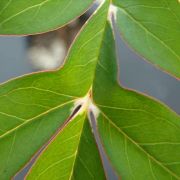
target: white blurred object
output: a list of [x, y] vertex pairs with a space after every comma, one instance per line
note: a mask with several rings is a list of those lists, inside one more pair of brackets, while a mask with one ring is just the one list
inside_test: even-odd
[[104, 1], [102, 0], [96, 0], [93, 6], [83, 15], [74, 21], [70, 23], [66, 26], [58, 30], [43, 34], [31, 36], [29, 45], [28, 50], [28, 58], [33, 66], [36, 70], [48, 70], [55, 69], [60, 66], [61, 66], [67, 53], [67, 51], [76, 35], [86, 21], [97, 8], [100, 3]]
[[96, 3], [99, 4], [105, 0], [96, 0], [95, 4]]
[[38, 46], [40, 47], [33, 46], [28, 49], [28, 55], [29, 59], [35, 68], [36, 69], [42, 70], [49, 69], [54, 69], [61, 65], [63, 63], [65, 55], [66, 55], [66, 46], [63, 40], [59, 39], [56, 39], [51, 43], [49, 48], [47, 48], [44, 46]]

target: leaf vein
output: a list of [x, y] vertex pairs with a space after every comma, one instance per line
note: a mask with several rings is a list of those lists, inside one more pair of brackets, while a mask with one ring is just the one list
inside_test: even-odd
[[14, 132], [16, 130], [22, 127], [26, 124], [40, 117], [49, 113], [54, 110], [66, 105], [71, 103], [75, 100], [72, 100], [67, 102], [54, 107], [36, 116], [27, 120], [23, 123], [17, 126], [16, 127], [11, 129], [4, 133], [5, 134], [0, 135], [0, 139], [1, 139], [9, 134]]
[[107, 117], [101, 110], [102, 115], [104, 116], [106, 120], [108, 120], [109, 123], [123, 135], [124, 135], [125, 139], [126, 138], [131, 142], [139, 149], [143, 152], [151, 159], [164, 169], [166, 171], [172, 175], [174, 177], [178, 179], [179, 179], [179, 177], [167, 167], [161, 162], [156, 159], [156, 158], [152, 156], [142, 147], [135, 141], [130, 137], [119, 127], [113, 122], [112, 121], [112, 120], [108, 118], [110, 117]]
[[179, 61], [180, 61], [180, 56], [169, 46], [163, 41], [152, 32], [144, 25], [137, 20], [125, 9], [122, 9], [124, 8], [118, 6], [118, 9], [123, 13], [127, 15], [132, 21], [140, 26], [145, 32], [149, 34], [167, 49], [175, 56], [176, 56]]

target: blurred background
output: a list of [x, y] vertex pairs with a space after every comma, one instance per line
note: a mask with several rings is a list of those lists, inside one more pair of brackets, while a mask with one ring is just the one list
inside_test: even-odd
[[[41, 70], [54, 69], [60, 66], [63, 62], [68, 49], [70, 45], [77, 33], [93, 11], [97, 8], [97, 2], [88, 12], [70, 24], [58, 30], [40, 35], [30, 36], [26, 37], [0, 36], [0, 84], [12, 78], [25, 74]], [[121, 84], [125, 87], [133, 89], [137, 91], [142, 92], [158, 99], [166, 104], [179, 114], [180, 114], [180, 82], [176, 79], [167, 74], [166, 74], [145, 61], [138, 55], [130, 49], [117, 32], [116, 31], [117, 56], [120, 66], [120, 77], [119, 77]], [[113, 177], [113, 176], [110, 171], [110, 176]], [[22, 179], [19, 175], [18, 179]]]

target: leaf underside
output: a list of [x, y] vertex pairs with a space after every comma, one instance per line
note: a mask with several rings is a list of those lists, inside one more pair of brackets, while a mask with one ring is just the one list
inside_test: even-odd
[[180, 79], [180, 44], [179, 40], [180, 34], [180, 3], [176, 0], [128, 0], [127, 1], [113, 0], [114, 5], [117, 7], [116, 18], [116, 23], [118, 28], [121, 33], [123, 38], [127, 41], [129, 45], [151, 63], [163, 69], [163, 70]]
[[174, 112], [162, 104], [152, 99], [133, 91], [127, 90], [122, 87], [118, 84], [117, 77], [118, 72], [115, 54], [115, 46], [112, 28], [107, 20], [109, 5], [109, 1], [106, 1], [91, 18], [81, 31], [69, 52], [65, 65], [59, 70], [52, 72], [37, 73], [12, 80], [0, 86], [0, 179], [5, 180], [15, 175], [31, 158], [43, 145], [47, 145], [45, 149], [39, 156], [27, 177], [29, 179], [49, 179], [53, 178], [64, 179], [105, 179], [103, 168], [87, 116], [88, 108], [81, 108], [73, 118], [69, 119], [78, 102], [92, 89], [92, 100], [98, 109], [96, 113], [97, 125], [100, 137], [105, 150], [110, 160], [118, 175], [123, 179], [164, 179], [180, 179], [180, 117]]
[[25, 1], [21, 0], [0, 0], [0, 34], [14, 34], [18, 35], [23, 34], [30, 34], [46, 32], [50, 30], [56, 29], [74, 19], [79, 16], [86, 11], [88, 7], [92, 4], [93, 0], [37, 0]]
[[[8, 179], [12, 176], [30, 160], [30, 159], [50, 138], [65, 122], [71, 114], [77, 100], [86, 95], [90, 88], [94, 77], [94, 73], [104, 32], [106, 22], [109, 3], [107, 1], [100, 9], [97, 14], [95, 14], [81, 32], [70, 51], [65, 64], [60, 70], [52, 72], [37, 73], [19, 78], [16, 79], [1, 85], [0, 90], [0, 171], [0, 180]], [[98, 23], [99, 27], [96, 27], [96, 23]]]
[[117, 64], [113, 45], [114, 43], [110, 28], [107, 29], [107, 37], [104, 41], [99, 58], [99, 63], [96, 68], [95, 79], [93, 83], [93, 98], [95, 103], [99, 109], [100, 112], [97, 118], [97, 125], [102, 142], [110, 161], [122, 179], [136, 179], [140, 180], [149, 179], [149, 180], [156, 179], [162, 179], [164, 180], [179, 179], [180, 177], [180, 117], [165, 106], [154, 100], [135, 92], [125, 89], [118, 84], [117, 79]]
[[71, 120], [67, 126], [61, 133], [57, 135], [56, 139], [49, 145], [47, 149], [45, 149], [41, 156], [38, 159], [38, 160], [33, 167], [30, 174], [26, 179], [50, 179], [50, 178], [54, 179], [58, 177], [58, 179], [101, 179], [105, 179], [105, 177], [101, 162], [93, 135], [92, 134], [90, 125], [86, 117], [86, 113], [82, 114], [84, 115], [80, 115], [75, 118]]

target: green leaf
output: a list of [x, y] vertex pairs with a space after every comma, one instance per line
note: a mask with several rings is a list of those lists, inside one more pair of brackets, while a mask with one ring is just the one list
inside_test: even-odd
[[[74, 104], [72, 103], [67, 104], [43, 113], [43, 114], [33, 118], [26, 121], [21, 122], [21, 124], [16, 123], [17, 119], [12, 117], [11, 120], [5, 116], [0, 116], [1, 127], [7, 125], [14, 123], [16, 125], [9, 130], [4, 132], [0, 137], [0, 159], [1, 157], [0, 166], [0, 179], [4, 180], [8, 179], [12, 176], [26, 164], [31, 158], [50, 138], [56, 131], [58, 127], [62, 126], [66, 119], [68, 119], [70, 113], [72, 112], [70, 110]], [[27, 111], [28, 114], [28, 108]]]
[[86, 117], [86, 113], [81, 114], [83, 115], [79, 115], [69, 123], [65, 129], [57, 135], [57, 136], [51, 143], [42, 153], [33, 167], [27, 179], [56, 179], [56, 178], [65, 180], [72, 179], [95, 179], [102, 180], [106, 179], [104, 173], [101, 161], [95, 141], [92, 132], [90, 125]]
[[97, 65], [95, 79], [93, 85], [93, 98], [95, 103], [98, 107], [100, 112], [97, 116], [97, 125], [101, 140], [110, 160], [120, 177], [127, 180], [134, 179], [142, 180], [147, 179], [151, 180], [154, 179], [164, 180], [169, 179], [180, 179], [180, 118], [176, 113], [171, 111], [169, 108], [154, 100], [136, 92], [125, 89], [118, 84], [117, 79], [117, 74], [118, 74], [115, 54], [114, 50], [115, 50], [113, 37], [110, 28], [109, 29], [108, 38], [104, 39], [99, 58], [99, 64]]
[[84, 27], [70, 50], [66, 63], [60, 70], [56, 71], [37, 73], [21, 77], [0, 85], [0, 164], [0, 179], [5, 180], [15, 175], [15, 173], [23, 167], [31, 158], [52, 136], [66, 121], [72, 113], [72, 110], [76, 107], [79, 99], [87, 94], [92, 85], [96, 66], [102, 41], [104, 37], [104, 33], [106, 26], [106, 22], [108, 11], [109, 3], [107, 0], [92, 17]]
[[114, 5], [117, 6], [116, 19], [117, 26], [123, 37], [129, 44], [129, 45], [150, 62], [166, 71], [176, 77], [180, 79], [180, 44], [179, 40], [180, 34], [180, 5], [178, 1], [179, 0], [135, 0], [137, 1], [131, 0], [113, 0]]
[[64, 25], [78, 16], [79, 16], [92, 4], [93, 0], [37, 0], [32, 0], [28, 1], [18, 0], [0, 0], [0, 34], [14, 34], [18, 35], [23, 34], [31, 34], [45, 32], [55, 29], [59, 28], [59, 27]]
[[[60, 70], [49, 72], [37, 73], [12, 80], [0, 86], [0, 179], [4, 180], [9, 179], [29, 162], [31, 158], [43, 145], [47, 145], [46, 149], [41, 154], [28, 177], [34, 179], [38, 176], [44, 180], [44, 174], [47, 178], [65, 176], [66, 178], [87, 179], [91, 179], [92, 176], [97, 179], [104, 179], [104, 173], [90, 127], [85, 114], [92, 111], [97, 119], [97, 123], [101, 138], [106, 151], [110, 159], [118, 174], [124, 179], [179, 179], [180, 174], [179, 170], [180, 134], [180, 117], [165, 106], [149, 98], [132, 91], [127, 90], [117, 84], [117, 65], [115, 60], [114, 41], [111, 28], [107, 21], [107, 17], [110, 0], [106, 0], [84, 27], [73, 45], [68, 55], [66, 63]], [[92, 104], [93, 99], [99, 109]], [[75, 114], [73, 113], [76, 108], [80, 108]], [[68, 137], [71, 141], [66, 141]], [[73, 142], [71, 138], [75, 138]], [[91, 95], [91, 88], [93, 91]], [[68, 163], [61, 163], [64, 161]], [[65, 142], [64, 146], [61, 145]]]

